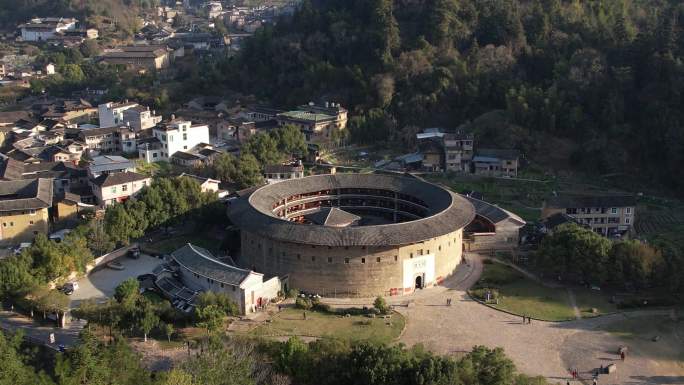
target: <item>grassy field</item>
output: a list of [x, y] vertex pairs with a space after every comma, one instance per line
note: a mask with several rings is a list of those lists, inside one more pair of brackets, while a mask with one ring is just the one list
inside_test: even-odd
[[147, 252], [159, 254], [168, 254], [178, 249], [187, 243], [191, 243], [195, 245], [206, 249], [216, 254], [220, 246], [221, 241], [211, 238], [209, 238], [201, 234], [191, 234], [189, 235], [180, 235], [148, 244], [143, 246], [143, 250]]
[[[495, 307], [515, 314], [524, 315], [539, 319], [553, 321], [570, 320], [576, 318], [570, 303], [566, 288], [548, 288], [526, 277], [507, 265], [494, 263], [484, 265], [484, 271], [475, 288], [486, 287], [498, 289], [500, 295], [498, 304], [491, 304]], [[615, 306], [609, 303], [604, 295], [586, 289], [574, 289], [577, 305], [581, 312], [582, 316], [595, 316], [616, 311]], [[599, 312], [591, 313], [591, 308], [596, 308]]]
[[358, 341], [362, 340], [383, 343], [391, 342], [399, 336], [404, 327], [405, 321], [399, 313], [393, 313], [391, 317], [391, 324], [387, 325], [389, 320], [378, 318], [368, 318], [364, 316], [358, 316], [344, 317], [339, 315], [310, 311], [305, 312], [307, 319], [303, 320], [303, 310], [288, 308], [274, 315], [271, 323], [267, 323], [256, 328], [252, 333], [261, 336], [304, 336], [337, 338], [345, 340]]

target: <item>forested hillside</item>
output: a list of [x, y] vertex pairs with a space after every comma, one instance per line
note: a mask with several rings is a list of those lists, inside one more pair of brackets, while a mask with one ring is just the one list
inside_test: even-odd
[[500, 108], [519, 130], [514, 133], [494, 132], [506, 136], [508, 143], [525, 151], [530, 157], [550, 151], [545, 138], [554, 137], [573, 143], [568, 162], [570, 167], [597, 173], [618, 173], [652, 175], [671, 188], [684, 187], [684, 102], [681, 91], [684, 87], [683, 37], [681, 24], [684, 8], [680, 1], [652, 0], [393, 0], [306, 0], [294, 18], [258, 32], [237, 58], [212, 61], [191, 74], [194, 91], [221, 93], [227, 89], [252, 92], [279, 105], [292, 106], [311, 99], [324, 97], [346, 104], [357, 117], [351, 120], [350, 131], [355, 142], [400, 141], [412, 136], [417, 127], [441, 126], [455, 127], [486, 112]]

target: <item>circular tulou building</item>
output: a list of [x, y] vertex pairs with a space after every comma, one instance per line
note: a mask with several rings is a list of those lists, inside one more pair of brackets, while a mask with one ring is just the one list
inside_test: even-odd
[[240, 198], [231, 207], [229, 214], [231, 221], [241, 229], [241, 264], [266, 275], [286, 277], [290, 287], [325, 296], [356, 296], [399, 295], [436, 284], [452, 274], [461, 261], [463, 246], [463, 228], [475, 218], [475, 209], [468, 200], [441, 187], [409, 177], [372, 174], [338, 174], [313, 176], [285, 181], [261, 187], [248, 196]]

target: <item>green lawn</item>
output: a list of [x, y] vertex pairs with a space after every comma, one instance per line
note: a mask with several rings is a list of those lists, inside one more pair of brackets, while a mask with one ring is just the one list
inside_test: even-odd
[[[609, 296], [603, 293], [584, 288], [572, 288], [575, 295], [577, 305], [580, 310], [582, 317], [589, 317], [616, 312], [618, 310], [617, 307], [609, 302]], [[593, 308], [597, 309], [597, 313], [592, 313], [591, 310]]]
[[301, 336], [328, 337], [356, 341], [362, 340], [383, 343], [391, 342], [399, 336], [404, 327], [405, 322], [404, 317], [397, 313], [391, 313], [391, 324], [387, 325], [389, 320], [378, 318], [370, 318], [363, 316], [344, 317], [340, 315], [310, 311], [306, 311], [307, 319], [303, 320], [303, 310], [289, 308], [273, 315], [272, 322], [263, 324], [251, 332], [256, 335], [265, 336]]
[[216, 254], [220, 247], [221, 241], [211, 238], [209, 238], [201, 234], [185, 234], [176, 236], [149, 244], [145, 244], [143, 247], [143, 251], [159, 254], [168, 254], [178, 249], [187, 243], [190, 243], [206, 249]]
[[[500, 297], [498, 304], [491, 304], [492, 306], [515, 314], [524, 315], [539, 319], [553, 321], [570, 320], [575, 318], [566, 288], [548, 288], [526, 277], [509, 266], [498, 263], [491, 264], [484, 264], [483, 274], [474, 289], [487, 287], [498, 289]], [[590, 317], [617, 311], [615, 305], [610, 304], [606, 295], [592, 290], [581, 288], [572, 288], [575, 294], [577, 305], [583, 317]], [[598, 313], [592, 313], [591, 308], [596, 308]]]

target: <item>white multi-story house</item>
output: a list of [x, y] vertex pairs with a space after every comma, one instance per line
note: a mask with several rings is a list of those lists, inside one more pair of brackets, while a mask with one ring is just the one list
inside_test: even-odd
[[181, 151], [187, 151], [202, 143], [209, 143], [209, 127], [206, 125], [193, 125], [190, 121], [182, 119], [176, 119], [172, 115], [172, 120], [165, 124], [161, 124], [153, 128], [153, 138], [138, 143], [138, 147], [139, 157], [143, 159], [147, 162], [168, 161], [174, 153]]
[[117, 203], [122, 203], [134, 196], [144, 187], [151, 184], [151, 177], [133, 172], [116, 172], [114, 173], [104, 173], [91, 181], [91, 187], [98, 204], [105, 206]]
[[150, 108], [138, 105], [123, 111], [123, 122], [137, 132], [138, 131], [149, 129], [161, 122], [162, 116], [155, 115], [155, 112], [150, 110]]
[[124, 117], [124, 111], [139, 106], [136, 102], [126, 102], [122, 103], [116, 103], [110, 102], [98, 105], [98, 110], [99, 124], [100, 128], [105, 128], [117, 126], [125, 124]]

